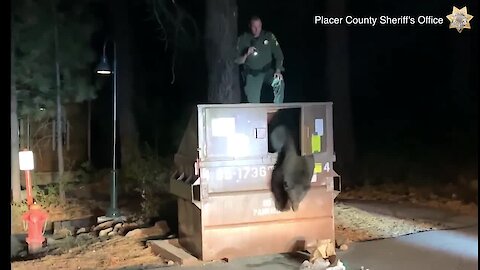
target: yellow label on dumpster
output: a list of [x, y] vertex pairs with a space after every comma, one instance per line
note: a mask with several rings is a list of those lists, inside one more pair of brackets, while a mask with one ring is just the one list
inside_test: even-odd
[[321, 173], [322, 171], [322, 163], [315, 163], [314, 169], [314, 173]]
[[321, 136], [319, 135], [312, 135], [311, 140], [312, 153], [321, 152]]

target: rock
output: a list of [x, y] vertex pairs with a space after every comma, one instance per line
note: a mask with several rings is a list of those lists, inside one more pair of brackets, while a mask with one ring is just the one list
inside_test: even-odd
[[106, 235], [108, 236], [113, 236], [117, 235], [117, 232], [114, 230], [113, 230]]
[[344, 251], [348, 250], [348, 246], [349, 245], [343, 244], [338, 248], [343, 251]]
[[113, 231], [113, 228], [109, 227], [111, 228], [108, 228], [104, 229], [99, 232], [99, 237], [102, 237], [108, 235], [108, 233]]
[[27, 257], [28, 256], [28, 252], [26, 250], [24, 250], [22, 251], [18, 254], [20, 257]]
[[59, 240], [54, 239], [53, 236], [54, 235], [45, 235], [46, 241], [48, 246], [49, 245], [53, 245], [57, 244]]
[[142, 229], [135, 229], [130, 231], [124, 236], [129, 237], [141, 237], [142, 231]]
[[57, 240], [65, 238], [68, 236], [72, 236], [74, 234], [69, 229], [65, 228], [58, 230], [54, 233], [54, 234], [52, 238], [55, 240]]
[[140, 226], [136, 223], [125, 223], [125, 225], [124, 223], [120, 229], [119, 227], [118, 234], [123, 236], [125, 235], [130, 231], [138, 228]]
[[94, 227], [93, 231], [99, 231], [104, 230], [108, 228], [113, 226], [113, 225], [117, 223], [117, 221], [113, 220], [109, 221], [106, 221], [102, 223], [101, 223]]
[[119, 223], [115, 225], [113, 231], [118, 232], [119, 230], [123, 225], [122, 223]]
[[135, 229], [131, 231], [126, 234], [126, 237], [147, 238], [154, 237], [160, 237], [165, 235], [169, 232], [164, 228], [157, 226], [151, 226], [153, 227], [139, 229]]
[[79, 234], [87, 233], [88, 232], [87, 228], [81, 228], [77, 230], [76, 235], [81, 235]]
[[148, 223], [146, 221], [144, 218], [139, 217], [137, 218], [134, 220], [133, 219], [133, 223], [139, 224], [139, 226], [142, 226]]
[[167, 265], [171, 266], [175, 264], [172, 260], [169, 260], [167, 263]]
[[155, 222], [154, 227], [160, 228], [166, 232], [164, 233], [168, 233], [170, 230], [168, 225], [166, 221], [162, 220], [163, 221], [159, 221]]

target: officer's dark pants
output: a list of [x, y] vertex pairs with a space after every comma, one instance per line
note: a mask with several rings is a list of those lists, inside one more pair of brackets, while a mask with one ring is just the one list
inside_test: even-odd
[[[262, 88], [263, 84], [267, 84], [270, 90], [272, 89], [271, 84], [273, 80], [273, 70], [268, 72], [261, 72], [257, 74], [248, 73], [246, 76], [244, 89], [249, 103], [260, 103], [261, 93]], [[284, 82], [283, 80], [279, 87], [273, 89], [274, 93], [274, 99], [273, 103], [283, 103], [284, 95]]]

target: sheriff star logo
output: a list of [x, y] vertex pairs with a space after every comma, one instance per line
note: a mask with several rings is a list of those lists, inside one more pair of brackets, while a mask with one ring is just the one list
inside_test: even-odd
[[467, 8], [466, 6], [460, 9], [459, 9], [454, 6], [453, 9], [452, 13], [446, 16], [447, 18], [450, 22], [449, 28], [455, 28], [460, 34], [464, 28], [469, 29], [470, 29], [470, 21], [473, 17], [473, 16], [467, 13]]

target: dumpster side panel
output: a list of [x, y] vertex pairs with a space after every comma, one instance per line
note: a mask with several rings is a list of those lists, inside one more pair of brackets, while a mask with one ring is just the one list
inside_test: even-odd
[[192, 163], [196, 160], [197, 156], [198, 138], [197, 134], [198, 124], [197, 113], [193, 112], [188, 122], [183, 136], [180, 142], [179, 147], [176, 154], [187, 160]]
[[203, 260], [211, 260], [221, 258], [236, 258], [241, 257], [280, 253], [284, 253], [307, 249], [309, 247], [314, 247], [318, 240], [325, 239], [334, 239], [334, 226], [333, 217], [320, 217], [322, 218], [302, 219], [243, 224], [235, 226], [218, 226], [205, 228], [204, 233], [204, 241]]
[[177, 200], [178, 208], [179, 239], [179, 243], [185, 248], [194, 256], [198, 258], [202, 258], [202, 232], [201, 211], [197, 206], [189, 201], [180, 198]]
[[326, 186], [317, 186], [310, 189], [296, 212], [290, 211], [281, 212], [276, 209], [272, 193], [269, 190], [244, 192], [210, 194], [207, 202], [203, 204], [202, 209], [205, 217], [204, 222], [204, 227], [215, 226], [230, 226], [242, 224], [277, 221], [280, 222], [292, 220], [311, 219], [333, 216], [332, 209], [332, 192], [326, 192]]

